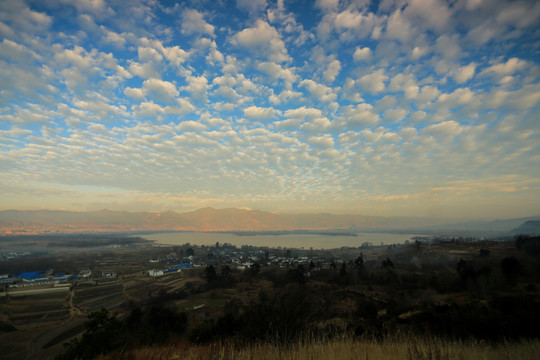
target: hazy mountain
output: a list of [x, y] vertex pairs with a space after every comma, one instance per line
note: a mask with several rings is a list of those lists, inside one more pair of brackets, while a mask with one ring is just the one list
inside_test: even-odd
[[424, 226], [415, 229], [425, 233], [432, 233], [442, 235], [465, 236], [510, 236], [515, 234], [513, 229], [517, 228], [522, 224], [529, 221], [540, 221], [540, 216], [535, 216], [533, 217], [529, 217], [510, 219], [499, 219], [491, 221], [473, 221], [457, 223], [440, 224], [432, 226]]
[[148, 212], [133, 212], [104, 210], [87, 212], [55, 211], [45, 210], [26, 211], [12, 210], [0, 211], [0, 233], [27, 234], [63, 232], [88, 232], [174, 230], [199, 231], [270, 231], [305, 230], [347, 230], [354, 231], [363, 230], [380, 231], [384, 230], [405, 231], [427, 230], [432, 231], [444, 229], [448, 230], [508, 232], [528, 220], [540, 220], [540, 217], [455, 224], [446, 224], [439, 220], [411, 217], [387, 217], [352, 215], [338, 215], [325, 213], [315, 214], [280, 214], [264, 211], [237, 209], [224, 209], [205, 208], [185, 213], [165, 212], [156, 213]]
[[517, 235], [540, 235], [540, 220], [530, 220], [523, 223], [519, 226], [511, 231], [512, 234]]

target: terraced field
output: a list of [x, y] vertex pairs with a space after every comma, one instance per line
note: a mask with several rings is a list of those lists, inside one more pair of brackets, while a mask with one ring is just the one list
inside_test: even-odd
[[110, 283], [112, 284], [98, 285], [79, 285], [75, 288], [75, 292], [73, 300], [73, 305], [78, 308], [88, 313], [98, 310], [101, 308], [113, 308], [121, 305], [124, 301], [122, 297], [123, 289], [123, 285], [119, 283]]
[[4, 299], [2, 306], [2, 313], [7, 316], [10, 321], [14, 326], [18, 326], [31, 323], [50, 321], [66, 320], [69, 316], [69, 310], [65, 305], [66, 291], [56, 292], [28, 295], [24, 295], [16, 297], [8, 297]]

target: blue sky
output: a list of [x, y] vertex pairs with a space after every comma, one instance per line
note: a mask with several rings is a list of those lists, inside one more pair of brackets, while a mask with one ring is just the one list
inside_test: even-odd
[[394, 1], [280, 1], [250, 0], [223, 1], [93, 0], [12, 0], [0, 2], [0, 208], [35, 209], [162, 211], [187, 211], [202, 207], [236, 207], [283, 212], [322, 212], [450, 218], [506, 218], [540, 214], [540, 3], [536, 1], [438, 0]]

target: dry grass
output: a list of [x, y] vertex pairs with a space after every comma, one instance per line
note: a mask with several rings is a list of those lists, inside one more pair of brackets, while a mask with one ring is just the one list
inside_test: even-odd
[[343, 339], [325, 342], [317, 341], [312, 341], [285, 347], [265, 343], [245, 346], [240, 346], [227, 343], [216, 343], [209, 345], [199, 346], [183, 343], [159, 347], [145, 348], [127, 352], [123, 354], [113, 354], [101, 359], [145, 360], [156, 359], [201, 360], [246, 360], [251, 359], [274, 360], [350, 360], [356, 359], [375, 360], [387, 359], [426, 360], [440, 360], [483, 359], [487, 360], [518, 359], [536, 359], [540, 351], [540, 340], [529, 340], [518, 342], [509, 342], [496, 345], [475, 341], [465, 342], [434, 339], [424, 339], [412, 338], [389, 339], [378, 341]]

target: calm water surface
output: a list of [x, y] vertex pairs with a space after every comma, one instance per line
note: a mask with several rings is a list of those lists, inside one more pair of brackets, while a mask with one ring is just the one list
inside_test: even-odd
[[228, 233], [181, 232], [175, 232], [171, 233], [145, 234], [140, 236], [161, 245], [181, 245], [188, 243], [195, 245], [214, 245], [218, 242], [221, 244], [228, 243], [239, 247], [243, 245], [262, 247], [302, 248], [327, 249], [337, 248], [345, 246], [350, 247], [360, 247], [363, 243], [368, 242], [376, 246], [380, 245], [401, 244], [417, 235], [405, 234], [379, 233], [358, 233], [358, 236], [339, 236], [312, 234], [257, 235], [244, 235], [240, 236]]

